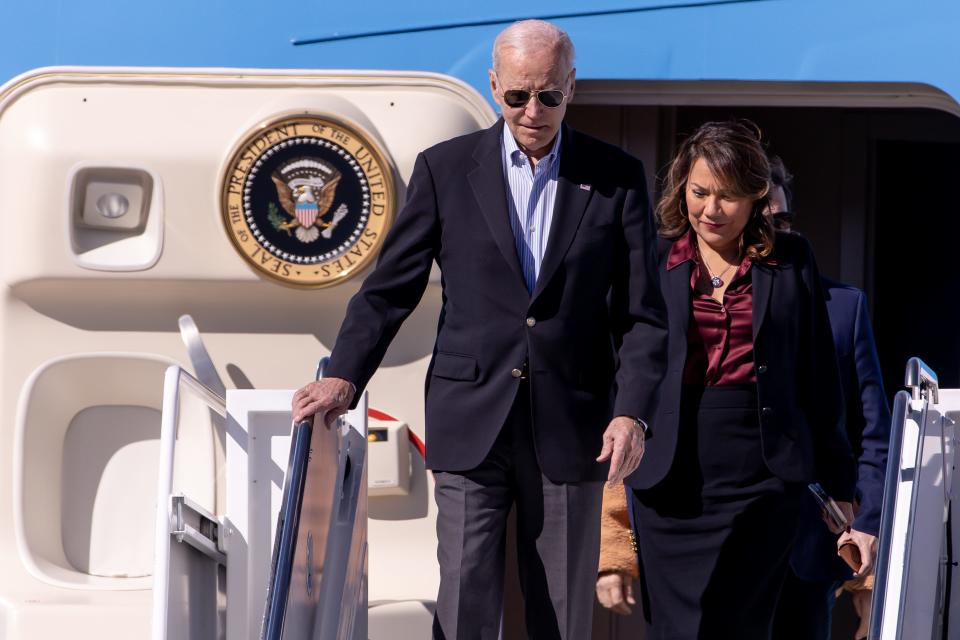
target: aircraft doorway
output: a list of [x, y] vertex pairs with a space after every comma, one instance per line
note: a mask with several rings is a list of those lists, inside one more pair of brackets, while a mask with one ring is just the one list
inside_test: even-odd
[[[951, 273], [960, 204], [951, 195], [952, 178], [960, 173], [960, 116], [937, 109], [856, 107], [586, 105], [573, 103], [569, 118], [572, 125], [627, 148], [646, 163], [652, 199], [657, 196], [654, 176], [662, 171], [680, 140], [704, 121], [747, 117], [759, 126], [771, 152], [782, 157], [795, 177], [793, 207], [797, 215], [795, 228], [812, 241], [822, 273], [867, 291], [888, 396], [902, 387], [904, 362], [909, 355], [920, 355], [942, 374], [942, 386], [960, 386], [960, 337], [946, 324], [954, 306], [960, 311], [960, 287]], [[899, 303], [905, 286], [920, 287], [938, 301], [942, 311], [925, 316]]]
[[[823, 274], [866, 290], [888, 397], [903, 387], [906, 358], [919, 355], [941, 375], [941, 387], [960, 387], [960, 339], [951, 319], [960, 313], [960, 284], [956, 278], [956, 239], [960, 230], [960, 207], [949, 186], [960, 172], [960, 104], [931, 87], [760, 83], [646, 83], [638, 81], [581, 81], [567, 115], [570, 125], [623, 147], [644, 161], [652, 199], [657, 197], [657, 180], [681, 140], [704, 121], [747, 118], [759, 125], [770, 152], [781, 157], [795, 177], [792, 209], [797, 215], [795, 229], [811, 239]], [[642, 638], [638, 614], [626, 619], [599, 614], [593, 637], [608, 640]], [[834, 638], [853, 637], [854, 621], [849, 610], [838, 609], [834, 622]], [[931, 300], [929, 313], [906, 303], [910, 300]]]

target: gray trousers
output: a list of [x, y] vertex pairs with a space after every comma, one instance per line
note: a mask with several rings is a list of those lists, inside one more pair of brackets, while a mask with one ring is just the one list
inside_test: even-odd
[[594, 588], [598, 569], [600, 512], [603, 482], [553, 483], [541, 473], [532, 438], [527, 395], [522, 388], [510, 415], [490, 453], [477, 468], [464, 472], [435, 472], [435, 494], [438, 507], [438, 554], [441, 579], [433, 628], [434, 640], [498, 640], [503, 605], [506, 525], [511, 506], [516, 505], [517, 550], [528, 637], [534, 640], [585, 640], [591, 637]]

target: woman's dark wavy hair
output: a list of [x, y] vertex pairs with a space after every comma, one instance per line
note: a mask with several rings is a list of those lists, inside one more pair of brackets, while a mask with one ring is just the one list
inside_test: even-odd
[[706, 122], [683, 142], [668, 168], [661, 196], [655, 208], [660, 236], [676, 238], [687, 232], [690, 227], [685, 200], [686, 185], [691, 169], [698, 158], [703, 158], [718, 182], [726, 192], [735, 197], [747, 197], [754, 200], [752, 212], [740, 238], [741, 254], [754, 259], [766, 257], [773, 252], [775, 232], [770, 222], [763, 212], [767, 206], [770, 180], [770, 165], [760, 140], [761, 136], [759, 128], [748, 120], [725, 122]]

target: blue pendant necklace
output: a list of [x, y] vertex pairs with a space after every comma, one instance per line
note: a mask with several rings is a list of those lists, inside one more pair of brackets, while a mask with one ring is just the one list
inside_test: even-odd
[[724, 280], [722, 279], [734, 265], [732, 264], [728, 264], [726, 269], [718, 275], [714, 275], [710, 268], [703, 259], [702, 263], [707, 270], [709, 275], [711, 276], [709, 281], [713, 288], [721, 288], [724, 284]]

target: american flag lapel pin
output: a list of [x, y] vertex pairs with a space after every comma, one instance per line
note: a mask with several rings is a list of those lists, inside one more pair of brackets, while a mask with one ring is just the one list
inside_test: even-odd
[[579, 184], [579, 188], [582, 190], [589, 191], [591, 190], [591, 185], [587, 184]]

